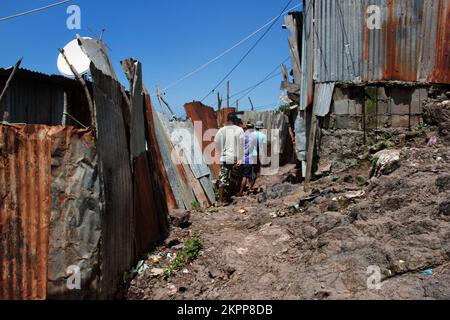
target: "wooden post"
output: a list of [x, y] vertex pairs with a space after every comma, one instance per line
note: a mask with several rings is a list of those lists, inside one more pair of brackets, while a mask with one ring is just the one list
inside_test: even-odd
[[222, 98], [220, 96], [220, 92], [217, 93], [218, 103], [218, 110], [220, 111], [222, 108]]
[[240, 111], [239, 110], [239, 100], [236, 100], [236, 112]]
[[254, 106], [252, 101], [250, 97], [248, 97], [249, 101], [251, 105], [251, 110], [254, 111]]
[[317, 126], [318, 122], [316, 114], [316, 103], [314, 103], [314, 108], [313, 106], [311, 125], [309, 137], [308, 141], [309, 141], [308, 145], [307, 162], [305, 178], [305, 184], [304, 188], [306, 193], [308, 190], [308, 186], [311, 181], [314, 155], [315, 146], [316, 140]]
[[19, 69], [23, 59], [22, 57], [15, 65], [8, 79], [2, 92], [0, 96], [0, 115], [2, 118], [3, 121], [4, 119], [3, 113], [4, 111], [1, 104], [1, 103], [3, 99], [6, 95], [6, 93], [18, 69]]
[[88, 104], [91, 116], [91, 127], [95, 129], [96, 119], [96, 115], [94, 106], [93, 101], [86, 83], [85, 81], [70, 62], [69, 61], [63, 49], [59, 50], [62, 56], [70, 68], [72, 72], [75, 76], [82, 86], [84, 90]]
[[64, 106], [63, 111], [62, 126], [67, 126], [67, 122], [68, 106], [68, 98], [67, 93], [68, 92], [64, 91]]
[[176, 115], [175, 113], [170, 106], [164, 99], [161, 94], [160, 89], [159, 91], [159, 86], [157, 86], [157, 96], [159, 101], [162, 107], [164, 103], [165, 107], [166, 106], [172, 115], [173, 116], [175, 117]]
[[227, 106], [225, 107], [229, 108], [230, 106], [230, 81], [228, 81], [227, 84]]

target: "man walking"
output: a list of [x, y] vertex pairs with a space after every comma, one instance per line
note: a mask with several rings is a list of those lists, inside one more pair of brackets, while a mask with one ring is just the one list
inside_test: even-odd
[[237, 126], [238, 120], [239, 120], [235, 114], [230, 114], [227, 119], [227, 123], [225, 127], [221, 128], [218, 132], [215, 138], [216, 149], [218, 154], [221, 167], [219, 186], [219, 205], [228, 205], [231, 201], [230, 187], [231, 175], [233, 169], [241, 164], [243, 155], [244, 131], [241, 127]]
[[256, 139], [256, 147], [254, 151], [254, 155], [256, 159], [255, 170], [255, 178], [251, 181], [250, 192], [254, 193], [254, 187], [256, 183], [259, 173], [260, 175], [262, 163], [265, 162], [265, 154], [267, 150], [267, 146], [268, 140], [267, 135], [262, 132], [265, 128], [264, 122], [258, 121], [255, 126], [256, 132], [255, 131]]

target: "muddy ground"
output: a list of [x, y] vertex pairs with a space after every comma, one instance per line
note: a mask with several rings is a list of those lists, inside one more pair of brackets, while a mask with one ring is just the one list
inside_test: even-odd
[[[127, 294], [127, 299], [399, 299], [450, 299], [450, 148], [438, 140], [436, 144], [427, 145], [431, 133], [397, 148], [401, 153], [400, 167], [391, 174], [370, 179], [371, 162], [361, 160], [358, 165], [344, 172], [328, 175], [312, 183], [310, 191], [305, 192], [303, 186], [286, 183], [294, 172], [294, 167], [283, 167], [278, 175], [263, 178], [258, 182], [264, 193], [237, 199], [233, 205], [225, 208], [214, 208], [191, 213], [191, 226], [186, 229], [173, 228], [170, 240], [151, 253], [160, 254], [161, 260], [149, 259], [146, 263], [147, 270], [136, 276], [130, 285]], [[203, 246], [201, 257], [173, 276], [155, 275], [154, 271], [168, 263], [167, 253], [176, 253], [193, 233], [199, 234]], [[382, 288], [377, 287], [376, 273], [371, 274], [379, 268]], [[368, 288], [368, 279], [375, 285]]]

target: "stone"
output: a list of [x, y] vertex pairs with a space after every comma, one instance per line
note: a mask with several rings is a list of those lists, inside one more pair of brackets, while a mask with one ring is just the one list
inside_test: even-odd
[[436, 181], [436, 185], [438, 188], [440, 192], [444, 192], [450, 190], [450, 175], [441, 175], [443, 176], [439, 176]]
[[439, 205], [439, 213], [442, 215], [446, 216], [450, 216], [450, 201], [445, 201]]
[[177, 209], [175, 210], [171, 210], [170, 212], [170, 216], [171, 222], [174, 227], [182, 228], [183, 229], [189, 227], [190, 223], [190, 212], [181, 209]]

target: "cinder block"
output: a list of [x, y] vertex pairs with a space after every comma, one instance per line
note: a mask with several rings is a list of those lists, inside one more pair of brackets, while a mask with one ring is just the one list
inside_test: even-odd
[[335, 120], [335, 129], [339, 129], [358, 130], [362, 130], [362, 117], [360, 116], [336, 116]]
[[409, 115], [393, 115], [391, 116], [392, 120], [392, 127], [397, 128], [409, 128], [410, 123], [410, 119]]
[[333, 109], [335, 114], [338, 115], [348, 115], [349, 113], [349, 100], [337, 100], [339, 101], [334, 101], [334, 107]]

